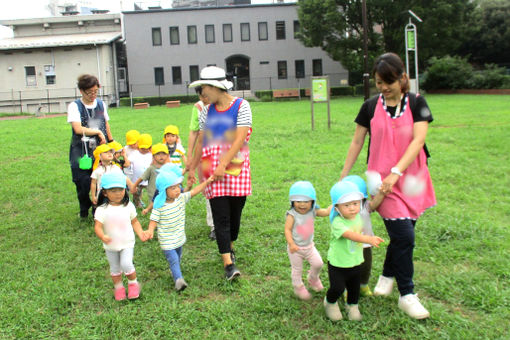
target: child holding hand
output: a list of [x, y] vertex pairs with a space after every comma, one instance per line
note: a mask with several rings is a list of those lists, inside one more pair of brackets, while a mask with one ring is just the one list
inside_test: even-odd
[[137, 218], [136, 210], [134, 206], [129, 200], [129, 196], [126, 190], [126, 179], [125, 175], [119, 172], [104, 173], [101, 183], [101, 190], [99, 194], [98, 207], [95, 212], [95, 223], [94, 227], [96, 235], [102, 241], [110, 267], [110, 271], [114, 287], [114, 294], [115, 300], [120, 301], [126, 299], [126, 291], [122, 281], [122, 272], [128, 278], [128, 299], [135, 299], [139, 297], [140, 291], [140, 286], [138, 282], [133, 260], [135, 240], [134, 231], [142, 241], [147, 241], [148, 235], [143, 230]]
[[377, 247], [383, 241], [380, 237], [362, 234], [362, 221], [359, 213], [363, 196], [355, 184], [347, 181], [342, 181], [337, 183], [331, 188], [330, 193], [334, 209], [330, 212], [331, 229], [330, 246], [328, 252], [328, 270], [330, 285], [324, 300], [325, 314], [332, 321], [342, 320], [342, 316], [337, 301], [345, 289], [347, 289], [347, 295], [346, 308], [349, 320], [354, 320], [358, 321], [362, 319], [358, 306], [360, 290], [360, 281], [361, 265], [363, 261], [363, 252], [362, 243], [367, 243]]
[[322, 259], [313, 242], [314, 230], [314, 220], [316, 216], [325, 217], [329, 215], [331, 206], [327, 209], [320, 209], [316, 204], [316, 193], [312, 183], [305, 181], [298, 181], [291, 186], [289, 193], [289, 198], [291, 206], [287, 212], [285, 226], [285, 235], [288, 245], [288, 254], [291, 265], [291, 275], [294, 292], [299, 299], [306, 300], [311, 299], [311, 295], [304, 285], [302, 278], [304, 260], [308, 261], [310, 265], [310, 269], [307, 277], [309, 285], [314, 291], [319, 292], [324, 288], [319, 277], [320, 271], [323, 265]]
[[98, 198], [100, 197], [99, 192], [101, 188], [101, 184], [102, 178], [104, 174], [112, 172], [116, 172], [122, 174], [122, 170], [118, 166], [113, 163], [113, 159], [114, 151], [112, 147], [107, 144], [100, 144], [94, 151], [95, 163], [94, 161], [93, 169], [94, 169], [91, 175], [91, 185], [90, 190], [91, 196], [91, 200], [94, 206], [96, 206], [98, 202]]

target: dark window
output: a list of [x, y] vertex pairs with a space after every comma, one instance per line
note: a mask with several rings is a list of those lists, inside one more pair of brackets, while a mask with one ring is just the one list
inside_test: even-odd
[[287, 79], [287, 61], [278, 61], [277, 66], [278, 70], [278, 79]]
[[223, 24], [223, 41], [226, 42], [231, 42], [233, 41], [232, 36], [232, 24]]
[[214, 25], [205, 25], [205, 29], [204, 27], [205, 33], [205, 39], [206, 43], [213, 43], [215, 42], [215, 38]]
[[259, 64], [261, 65], [265, 65], [269, 64], [269, 61], [260, 61]]
[[296, 60], [295, 63], [295, 74], [296, 78], [304, 78], [305, 76], [305, 67], [304, 60]]
[[294, 29], [294, 37], [295, 39], [298, 38], [298, 34], [300, 33], [300, 22], [297, 20], [296, 19], [293, 23]]
[[36, 75], [35, 66], [25, 66], [26, 81], [26, 85], [29, 86], [36, 86], [37, 84], [36, 79]]
[[314, 59], [313, 62], [313, 76], [321, 76], [323, 75], [322, 66], [322, 59]]
[[197, 30], [196, 26], [187, 26], [187, 32], [188, 40], [188, 44], [197, 44]]
[[46, 75], [46, 84], [49, 85], [54, 85], [56, 82], [56, 76], [54, 75]]
[[152, 28], [152, 42], [153, 46], [160, 46], [162, 45], [161, 28], [159, 27], [155, 27], [157, 28]]
[[282, 40], [286, 39], [285, 28], [285, 21], [277, 21], [276, 24], [276, 39], [278, 40]]
[[44, 65], [44, 67], [46, 82], [47, 85], [54, 85], [56, 82], [55, 67], [52, 65]]
[[189, 69], [190, 75], [190, 82], [191, 82], [195, 81], [199, 79], [199, 66], [197, 65], [190, 65]]
[[268, 29], [267, 22], [259, 22], [258, 25], [258, 30], [259, 40], [268, 40]]
[[164, 85], [164, 71], [163, 67], [157, 67], [155, 68], [154, 69], [154, 73], [155, 85]]
[[172, 67], [172, 80], [173, 84], [182, 84], [182, 80], [181, 67], [179, 66], [175, 66], [177, 67]]
[[241, 30], [241, 41], [250, 41], [250, 28], [249, 23], [242, 23], [240, 24]]
[[174, 27], [170, 27], [170, 44], [173, 45], [179, 45], [180, 43], [179, 31], [179, 27], [175, 26]]

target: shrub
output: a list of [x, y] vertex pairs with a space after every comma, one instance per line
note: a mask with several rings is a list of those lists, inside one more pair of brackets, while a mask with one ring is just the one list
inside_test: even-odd
[[506, 72], [505, 68], [500, 68], [494, 64], [486, 64], [484, 70], [479, 71], [475, 71], [472, 76], [468, 83], [468, 88], [483, 89], [489, 89], [504, 88], [505, 83], [507, 78], [510, 78], [505, 74]]
[[[152, 106], [165, 105], [166, 101], [174, 101], [179, 100], [183, 103], [194, 103], [199, 100], [197, 95], [178, 95], [174, 96], [165, 96], [157, 97], [159, 96], [137, 97], [133, 97], [133, 104], [137, 103], [148, 102]], [[130, 106], [130, 97], [125, 97], [120, 99], [120, 106]]]
[[428, 61], [430, 65], [424, 75], [423, 87], [425, 90], [442, 89], [455, 89], [466, 88], [469, 80], [472, 76], [473, 69], [466, 59], [458, 56], [446, 56], [441, 58], [433, 57]]

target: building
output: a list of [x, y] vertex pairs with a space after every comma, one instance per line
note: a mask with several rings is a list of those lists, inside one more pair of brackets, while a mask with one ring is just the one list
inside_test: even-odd
[[187, 84], [199, 78], [199, 70], [208, 65], [215, 65], [226, 69], [237, 90], [253, 90], [310, 87], [310, 76], [329, 75], [332, 87], [347, 84], [348, 72], [319, 48], [306, 48], [296, 37], [299, 27], [296, 3], [278, 4], [164, 9], [123, 12], [124, 18], [124, 30], [129, 68], [129, 81], [133, 96], [173, 95], [188, 93]]
[[124, 46], [120, 40], [122, 35], [120, 14], [96, 14], [92, 15], [75, 15], [34, 19], [4, 20], [0, 24], [11, 27], [15, 37], [0, 40], [0, 67], [3, 75], [0, 79], [0, 112], [25, 112], [34, 113], [65, 112], [69, 103], [81, 96], [76, 87], [77, 77], [81, 74], [88, 73], [96, 75], [102, 85], [100, 94], [107, 104], [117, 103], [121, 90], [127, 91]]

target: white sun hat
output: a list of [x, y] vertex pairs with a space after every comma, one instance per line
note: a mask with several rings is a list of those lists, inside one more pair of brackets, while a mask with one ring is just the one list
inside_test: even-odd
[[202, 69], [200, 73], [200, 79], [191, 83], [189, 86], [191, 88], [203, 85], [208, 85], [216, 87], [225, 90], [229, 90], [233, 87], [233, 83], [227, 80], [225, 70], [221, 68], [214, 66], [209, 66]]

